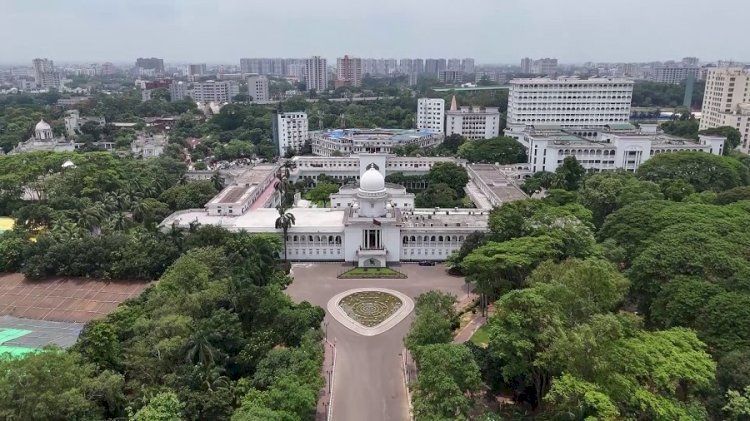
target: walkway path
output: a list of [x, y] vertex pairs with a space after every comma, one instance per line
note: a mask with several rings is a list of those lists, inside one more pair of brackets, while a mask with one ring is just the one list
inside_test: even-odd
[[[401, 421], [409, 419], [407, 398], [403, 377], [403, 338], [407, 333], [413, 318], [413, 313], [391, 329], [378, 335], [369, 337], [359, 335], [341, 324], [327, 313], [325, 319], [328, 340], [336, 344], [336, 365], [333, 386], [332, 421]], [[408, 279], [336, 279], [342, 266], [334, 264], [308, 264], [294, 264], [292, 271], [294, 281], [287, 291], [296, 301], [304, 300], [324, 308], [332, 297], [341, 292], [355, 288], [379, 287], [396, 290], [412, 298], [429, 290], [440, 290], [460, 296], [465, 294], [463, 278], [448, 276], [443, 266], [424, 267], [413, 264], [404, 264], [397, 269], [407, 275]]]
[[331, 393], [334, 380], [334, 375], [335, 354], [336, 352], [334, 344], [326, 340], [324, 343], [324, 362], [322, 370], [322, 374], [325, 379], [325, 383], [320, 392], [316, 414], [316, 421], [327, 421], [329, 416], [328, 408], [329, 408], [332, 397]]

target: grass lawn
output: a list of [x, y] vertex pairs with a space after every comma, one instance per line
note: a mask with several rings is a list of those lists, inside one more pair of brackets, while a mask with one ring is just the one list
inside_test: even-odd
[[471, 342], [478, 346], [482, 347], [486, 347], [489, 341], [488, 330], [488, 325], [484, 325], [478, 329], [470, 339]]
[[385, 279], [405, 279], [407, 276], [395, 270], [389, 268], [367, 267], [356, 267], [338, 276], [338, 278], [345, 279], [360, 279], [364, 278]]

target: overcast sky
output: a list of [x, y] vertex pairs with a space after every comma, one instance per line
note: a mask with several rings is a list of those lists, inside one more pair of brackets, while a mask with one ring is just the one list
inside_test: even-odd
[[35, 57], [47, 57], [57, 62], [90, 61], [132, 62], [138, 57], [162, 57], [167, 62], [239, 63], [239, 57], [298, 57], [321, 55], [330, 59], [347, 54], [363, 57], [475, 57], [479, 63], [518, 63], [522, 57], [558, 57], [562, 63], [579, 63], [587, 61], [654, 61], [696, 56], [705, 61], [724, 59], [750, 61], [750, 33], [746, 22], [750, 13], [750, 0], [485, 0], [43, 0], [1, 0], [0, 5], [0, 63], [28, 63]]

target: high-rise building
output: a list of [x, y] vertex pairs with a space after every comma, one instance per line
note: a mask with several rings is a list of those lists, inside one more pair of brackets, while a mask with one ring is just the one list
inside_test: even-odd
[[170, 100], [171, 102], [175, 102], [184, 100], [188, 94], [187, 91], [187, 83], [180, 81], [172, 81], [170, 85], [169, 84]]
[[319, 92], [328, 90], [328, 76], [327, 63], [326, 59], [319, 56], [313, 56], [313, 57], [306, 59], [305, 68], [305, 75], [306, 87], [308, 91], [314, 90]]
[[474, 74], [475, 72], [475, 60], [472, 58], [464, 58], [462, 61], [462, 71], [466, 74]]
[[544, 58], [537, 60], [533, 61], [530, 73], [534, 74], [550, 76], [554, 76], [557, 72], [558, 60], [555, 58]]
[[206, 64], [204, 63], [202, 64], [189, 64], [187, 67], [187, 72], [188, 76], [201, 76], [206, 74], [207, 72]]
[[346, 55], [342, 58], [337, 58], [337, 75], [335, 83], [336, 88], [345, 86], [356, 87], [361, 86], [362, 80], [362, 59]]
[[462, 70], [461, 59], [454, 58], [447, 60], [447, 65], [446, 70]]
[[686, 65], [679, 63], [681, 64], [666, 64], [657, 66], [654, 70], [653, 75], [653, 81], [662, 83], [679, 84], [686, 80], [691, 74], [696, 80], [700, 79], [701, 69], [698, 65]]
[[208, 103], [212, 102], [217, 103], [227, 103], [232, 102], [232, 98], [239, 93], [239, 85], [234, 81], [218, 81], [211, 80], [204, 82], [199, 82], [193, 83], [193, 89], [188, 93], [196, 102], [203, 103]]
[[437, 78], [438, 74], [438, 61], [437, 59], [427, 58], [429, 59], [425, 59], [424, 72], [427, 75]]
[[463, 72], [460, 70], [441, 70], [438, 75], [438, 81], [442, 83], [452, 84], [459, 83], [463, 83]]
[[453, 134], [457, 134], [471, 140], [478, 139], [489, 139], [499, 136], [500, 122], [500, 113], [498, 108], [494, 107], [476, 107], [468, 106], [458, 107], [455, 96], [453, 96], [450, 109], [446, 113], [445, 136], [449, 136]]
[[530, 74], [531, 72], [531, 68], [533, 60], [530, 57], [526, 57], [521, 59], [520, 69], [521, 73], [526, 74]]
[[295, 151], [300, 151], [309, 139], [308, 122], [307, 114], [303, 112], [289, 112], [285, 113], [279, 113], [275, 115], [272, 121], [272, 128], [274, 139], [278, 149], [279, 156], [284, 157], [289, 153]]
[[60, 88], [60, 75], [56, 70], [52, 60], [37, 58], [33, 60], [34, 74], [35, 82], [38, 88], [43, 89], [55, 88], [56, 89]]
[[269, 100], [269, 85], [268, 78], [264, 75], [250, 75], [247, 79], [248, 94], [252, 102], [265, 102]]
[[116, 71], [116, 69], [112, 62], [106, 62], [101, 65], [101, 74], [106, 76], [111, 75], [113, 75]]
[[686, 66], [700, 66], [700, 61], [698, 57], [684, 57], [682, 60], [682, 64]]
[[436, 133], [444, 133], [445, 107], [445, 100], [441, 98], [419, 98], [417, 106], [417, 129], [422, 130], [429, 130]]
[[138, 58], [135, 65], [139, 70], [140, 73], [151, 73], [157, 75], [164, 74], [165, 69], [163, 59], [157, 58], [151, 57], [153, 58]]
[[286, 75], [286, 69], [287, 59], [279, 58], [240, 58], [240, 71], [243, 73], [252, 73], [262, 75], [272, 75], [281, 76]]
[[740, 67], [708, 68], [700, 124], [700, 130], [725, 126], [729, 126], [739, 130], [741, 135], [740, 150], [745, 153], [750, 153], [750, 69], [744, 69]]
[[535, 78], [531, 79], [511, 79], [508, 103], [508, 124], [527, 125], [586, 126], [601, 126], [616, 123], [625, 123], [629, 121], [633, 87], [633, 80], [612, 78], [592, 78], [588, 79], [568, 78]]

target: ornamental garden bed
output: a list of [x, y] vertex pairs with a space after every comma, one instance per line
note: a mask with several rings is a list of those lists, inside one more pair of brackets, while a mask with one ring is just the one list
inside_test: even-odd
[[345, 272], [338, 276], [339, 279], [404, 279], [408, 277], [406, 275], [393, 269], [388, 268], [370, 267], [357, 267]]

